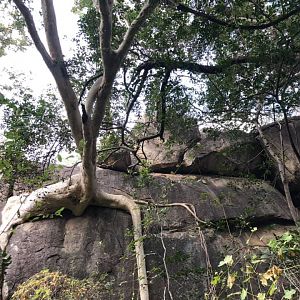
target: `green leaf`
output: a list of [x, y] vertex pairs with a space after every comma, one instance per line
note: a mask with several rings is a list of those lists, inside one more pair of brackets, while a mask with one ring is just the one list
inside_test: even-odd
[[240, 297], [241, 300], [245, 300], [247, 296], [247, 289], [244, 289], [243, 287]]
[[57, 156], [57, 160], [60, 162], [62, 162], [62, 157], [59, 153]]
[[293, 295], [296, 294], [296, 290], [295, 289], [291, 289], [289, 290], [285, 290], [284, 293], [283, 299], [290, 299], [288, 300], [292, 299]]
[[277, 289], [277, 284], [275, 280], [274, 283], [273, 281], [269, 289], [268, 294], [271, 296], [274, 294]]
[[293, 236], [288, 232], [286, 232], [286, 233], [282, 235], [281, 239], [286, 242], [290, 242], [293, 238]]
[[54, 213], [56, 215], [54, 216], [62, 217], [62, 212], [63, 212], [65, 208], [63, 207], [59, 209]]
[[211, 283], [214, 287], [215, 286], [221, 281], [221, 279], [220, 275], [215, 275], [212, 280]]

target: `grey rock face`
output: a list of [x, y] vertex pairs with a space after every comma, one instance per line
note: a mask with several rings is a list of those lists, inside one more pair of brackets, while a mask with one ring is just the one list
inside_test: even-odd
[[[13, 261], [7, 270], [5, 280], [10, 294], [19, 284], [42, 269], [58, 270], [66, 274], [80, 279], [89, 277], [100, 278], [105, 274], [109, 285], [111, 285], [113, 293], [109, 299], [129, 299], [136, 298], [138, 293], [136, 269], [133, 253], [130, 249], [130, 238], [126, 233], [130, 226], [130, 217], [123, 212], [99, 208], [89, 208], [82, 217], [71, 217], [67, 219], [46, 220], [24, 224], [18, 227], [11, 239], [8, 251]], [[207, 257], [198, 232], [193, 228], [187, 226], [175, 232], [166, 228], [160, 232], [149, 234], [145, 242], [146, 257], [149, 274], [151, 299], [162, 299], [169, 279], [170, 291], [175, 299], [202, 299], [206, 284]], [[238, 238], [225, 234], [213, 234], [209, 231], [204, 231], [210, 263], [215, 267], [229, 249], [243, 245], [250, 234]], [[252, 236], [253, 241], [256, 245], [262, 236], [267, 236], [265, 231], [259, 237]]]
[[210, 175], [239, 176], [247, 174], [251, 174], [262, 177], [264, 171], [262, 167], [264, 158], [262, 154], [262, 148], [260, 144], [253, 135], [247, 134], [239, 131], [233, 132], [222, 132], [211, 133], [195, 131], [188, 141], [183, 140], [182, 144], [169, 144], [168, 139], [164, 142], [158, 139], [147, 141], [144, 145], [143, 150], [147, 157], [152, 171], [157, 172], [168, 173], [172, 171], [183, 174], [197, 174]]
[[[11, 255], [12, 261], [6, 272], [5, 284], [10, 294], [21, 283], [42, 269], [58, 270], [70, 276], [78, 278], [94, 277], [98, 278], [105, 275], [114, 292], [110, 299], [130, 299], [137, 296], [137, 278], [134, 254], [130, 245], [131, 237], [131, 220], [129, 215], [121, 211], [90, 206], [82, 217], [73, 217], [67, 213], [64, 218], [44, 220], [27, 223], [17, 226], [6, 251]], [[216, 221], [240, 217], [251, 218], [255, 221], [266, 220], [291, 220], [288, 209], [281, 194], [265, 183], [248, 181], [243, 179], [176, 175], [156, 175], [141, 182], [141, 178], [134, 178], [119, 172], [107, 170], [98, 170], [99, 184], [108, 192], [131, 194], [137, 199], [146, 200], [161, 204], [166, 203], [186, 202], [193, 204], [199, 218], [208, 221]], [[207, 267], [207, 258], [199, 230], [194, 218], [182, 207], [158, 208], [148, 206], [143, 209], [145, 232], [147, 236], [145, 243], [145, 249], [150, 282], [151, 299], [162, 299], [168, 280], [170, 284], [170, 292], [174, 299], [201, 299], [206, 285], [205, 274]], [[211, 229], [204, 232], [211, 264], [216, 265], [223, 258], [224, 248], [245, 242], [248, 237], [234, 238], [226, 234], [217, 234]]]
[[131, 165], [132, 164], [131, 159], [130, 153], [127, 151], [121, 150], [123, 151], [120, 151], [113, 153], [106, 158], [104, 162], [101, 162], [101, 167], [104, 167], [109, 169], [113, 169], [113, 170], [126, 172]]
[[[103, 189], [112, 193], [122, 193], [132, 195], [136, 198], [162, 204], [167, 203], [179, 203], [186, 202], [194, 205], [199, 218], [208, 221], [214, 221], [224, 219], [237, 218], [241, 217], [258, 219], [262, 218], [269, 219], [280, 219], [289, 220], [290, 216], [289, 211], [284, 198], [279, 192], [263, 181], [229, 177], [219, 177], [161, 174], [154, 174], [148, 178], [144, 179], [144, 187], [138, 187], [141, 183], [141, 177], [134, 177], [121, 173], [109, 170], [102, 170], [100, 169], [97, 174], [99, 182]], [[166, 222], [174, 223], [180, 223], [181, 218], [185, 222], [193, 221], [184, 208], [177, 208], [171, 213], [169, 217], [167, 212]]]
[[[120, 271], [119, 268], [122, 263], [122, 258], [126, 253], [126, 246], [129, 242], [129, 237], [126, 238], [126, 230], [131, 227], [130, 216], [122, 212], [99, 208], [89, 208], [83, 216], [77, 218], [71, 217], [33, 222], [24, 224], [18, 227], [15, 233], [12, 237], [7, 251], [11, 255], [12, 263], [7, 270], [5, 278], [7, 286], [10, 291], [14, 289], [17, 285], [43, 269], [59, 270], [68, 275], [81, 279], [88, 277], [99, 276], [102, 274], [114, 274], [113, 280], [116, 275], [118, 283], [128, 280], [127, 276], [131, 276], [130, 272], [126, 273]], [[124, 267], [128, 264], [125, 260]], [[122, 289], [118, 292], [122, 293]]]
[[[281, 125], [275, 123], [268, 125], [263, 128], [263, 131], [269, 142], [273, 147], [277, 154], [281, 155], [281, 136], [285, 155], [286, 175], [290, 186], [291, 192], [293, 195], [294, 204], [298, 207], [300, 207], [300, 163], [297, 158], [293, 150], [287, 128], [286, 124], [282, 122]], [[300, 117], [295, 117], [290, 119], [289, 120], [289, 128], [291, 135], [293, 141], [298, 152], [300, 153]], [[279, 181], [278, 183], [279, 187], [281, 184]]]

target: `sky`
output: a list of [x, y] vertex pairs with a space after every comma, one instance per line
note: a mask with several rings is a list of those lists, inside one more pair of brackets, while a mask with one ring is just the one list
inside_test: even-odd
[[[0, 58], [0, 79], [2, 83], [9, 83], [8, 78], [8, 74], [5, 69], [11, 70], [15, 73], [25, 73], [28, 80], [27, 85], [33, 89], [35, 95], [39, 95], [50, 84], [54, 84], [54, 81], [49, 71], [46, 67], [40, 55], [33, 45], [24, 52], [7, 51], [7, 55]], [[75, 37], [77, 29], [76, 25], [77, 18], [71, 11], [74, 1], [72, 0], [54, 0], [54, 3], [56, 11], [57, 21], [60, 38], [64, 54], [67, 55], [72, 47], [71, 39]], [[36, 12], [40, 11], [40, 1], [35, 1], [36, 7], [35, 5]], [[43, 32], [41, 29], [41, 38], [45, 41]], [[33, 15], [37, 20], [38, 14]]]

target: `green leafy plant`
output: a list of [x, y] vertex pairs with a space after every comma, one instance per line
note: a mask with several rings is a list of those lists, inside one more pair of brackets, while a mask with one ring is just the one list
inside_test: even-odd
[[61, 218], [63, 217], [62, 212], [63, 212], [65, 208], [63, 207], [57, 210], [53, 213], [49, 214], [42, 214], [38, 215], [31, 220], [33, 221], [37, 221], [45, 219], [51, 219], [59, 217]]
[[[36, 99], [32, 94], [31, 90], [23, 86], [19, 80], [15, 79], [15, 84], [16, 92], [8, 97], [0, 96], [0, 105], [6, 121], [1, 124], [0, 128], [3, 132], [3, 138], [0, 143], [0, 172], [5, 180], [9, 185], [8, 193], [7, 197], [12, 196], [15, 183], [20, 180], [29, 185], [39, 185], [43, 182], [48, 179], [52, 172], [51, 165], [55, 160], [58, 153], [63, 150], [72, 150], [71, 134], [66, 121], [59, 114], [60, 109], [58, 104], [55, 104], [56, 96], [50, 92]], [[4, 92], [9, 93], [9, 87], [2, 87]]]
[[[215, 273], [211, 281], [211, 285], [215, 287], [217, 292], [214, 299], [239, 299], [243, 300], [248, 299], [266, 300], [273, 299], [299, 299], [300, 293], [299, 294], [300, 283], [299, 279], [300, 271], [300, 253], [299, 248], [300, 234], [296, 229], [295, 231], [289, 231], [274, 239], [270, 240], [266, 249], [253, 249], [249, 246], [244, 249], [237, 250], [235, 254], [228, 254], [221, 260]], [[206, 299], [210, 299], [210, 295], [206, 295]]]
[[88, 279], [81, 280], [70, 277], [59, 272], [52, 272], [46, 269], [39, 272], [20, 285], [18, 286], [11, 299], [14, 300], [63, 300], [84, 300], [89, 299], [91, 300], [106, 299], [108, 290], [104, 280], [100, 281], [95, 281]]

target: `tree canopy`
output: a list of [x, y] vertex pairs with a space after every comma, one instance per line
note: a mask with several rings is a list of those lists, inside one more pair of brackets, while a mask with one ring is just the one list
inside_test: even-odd
[[[297, 54], [299, 46], [299, 34], [297, 25], [299, 21], [299, 3], [288, 1], [234, 1], [208, 2], [187, 1], [180, 3], [176, 1], [163, 1], [149, 19], [148, 25], [139, 31], [122, 65], [112, 94], [109, 113], [113, 114], [107, 127], [115, 126], [120, 129], [121, 144], [133, 148], [146, 137], [135, 137], [128, 125], [128, 116], [146, 114], [148, 120], [157, 126], [157, 136], [162, 136], [165, 128], [172, 129], [175, 120], [181, 119], [182, 125], [193, 117], [199, 124], [207, 122], [237, 126], [246, 126], [252, 128], [258, 101], [263, 103], [263, 110], [264, 122], [270, 122], [282, 117], [284, 113], [289, 115], [293, 113], [298, 104], [298, 63]], [[80, 36], [88, 43], [86, 48], [78, 48], [77, 57], [69, 62], [75, 77], [84, 72], [78, 66], [78, 57], [85, 57], [85, 65], [86, 83], [92, 74], [101, 73], [103, 69], [99, 44], [99, 36], [95, 29], [99, 26], [101, 17], [90, 1], [77, 1], [76, 11], [81, 11], [79, 24]], [[127, 27], [136, 15], [141, 3], [118, 3], [114, 7], [112, 34], [112, 47], [116, 47], [121, 41]]]

